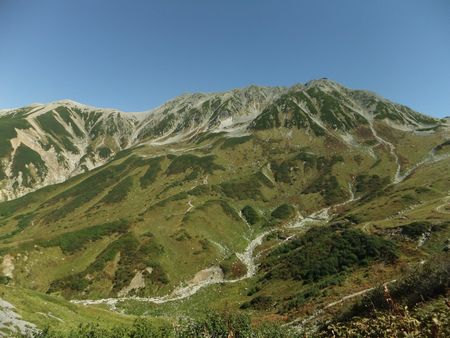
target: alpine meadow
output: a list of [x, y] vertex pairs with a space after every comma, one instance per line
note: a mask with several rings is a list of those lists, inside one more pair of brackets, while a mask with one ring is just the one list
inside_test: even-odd
[[233, 0], [223, 1], [201, 0], [0, 0], [0, 338], [450, 338], [450, 0], [339, 0]]
[[432, 118], [363, 90], [350, 90], [330, 80], [322, 79], [289, 87], [249, 87], [222, 93], [182, 95], [151, 111], [132, 115], [115, 110], [102, 110], [65, 100], [1, 112], [2, 152], [0, 223], [3, 314], [14, 318], [1, 330], [44, 337], [67, 335], [71, 337], [140, 337], [142, 329], [152, 336], [196, 337], [204, 332], [218, 338], [232, 333], [244, 337], [321, 335], [375, 332], [375, 336], [393, 325], [395, 330], [449, 330], [448, 314], [443, 296], [448, 290], [450, 262], [448, 256], [450, 232], [450, 120]]

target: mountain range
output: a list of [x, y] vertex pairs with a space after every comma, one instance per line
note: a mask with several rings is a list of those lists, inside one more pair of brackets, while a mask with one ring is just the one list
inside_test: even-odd
[[[301, 332], [320, 329], [323, 323], [340, 319], [346, 305], [379, 285], [401, 280], [424, 262], [435, 261], [448, 264], [439, 271], [449, 274], [448, 255], [450, 232], [450, 120], [430, 117], [365, 90], [352, 90], [326, 78], [288, 87], [250, 87], [219, 93], [184, 94], [148, 112], [130, 113], [88, 106], [68, 100], [0, 111], [0, 216], [1, 292], [7, 309], [20, 313], [15, 320], [27, 323], [21, 331], [49, 325], [66, 328], [86, 320], [95, 320], [95, 310], [103, 323], [129, 323], [137, 316], [146, 316], [156, 321], [172, 323], [179, 318], [201, 316], [203, 309], [243, 311], [256, 321], [281, 322]], [[437, 308], [443, 301], [428, 296]], [[397, 302], [407, 302], [399, 292]]]

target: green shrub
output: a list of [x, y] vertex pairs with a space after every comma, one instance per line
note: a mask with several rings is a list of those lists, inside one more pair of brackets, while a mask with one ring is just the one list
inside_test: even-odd
[[[397, 303], [403, 306], [407, 306], [411, 308], [418, 303], [435, 298], [441, 295], [445, 295], [450, 287], [450, 258], [448, 254], [444, 254], [437, 256], [426, 262], [417, 266], [403, 277], [388, 286], [390, 297]], [[383, 286], [382, 285], [364, 296], [361, 300], [357, 302], [338, 319], [344, 321], [348, 320], [355, 316], [369, 315], [377, 310], [391, 310], [392, 304], [387, 301]]]
[[397, 256], [394, 243], [374, 235], [369, 235], [357, 230], [335, 226], [329, 226], [318, 228], [312, 228], [300, 237], [278, 247], [266, 257], [261, 266], [265, 272], [264, 279], [289, 279], [302, 280], [308, 282], [316, 282], [327, 276], [334, 275], [354, 267], [367, 265], [370, 261], [377, 260], [390, 263], [396, 260]]
[[309, 185], [302, 193], [320, 193], [325, 200], [328, 205], [334, 204], [345, 199], [347, 196], [347, 192], [341, 188], [338, 181], [336, 177], [328, 175], [328, 176], [318, 178]]
[[105, 146], [101, 147], [98, 150], [99, 157], [103, 159], [106, 159], [110, 157], [112, 153], [111, 149]]
[[252, 180], [247, 181], [231, 182], [225, 182], [220, 184], [220, 188], [223, 193], [228, 197], [241, 200], [247, 199], [251, 199], [256, 200], [262, 197], [260, 189], [261, 185], [258, 181]]
[[153, 158], [146, 161], [147, 164], [148, 162], [148, 167], [145, 173], [140, 179], [140, 184], [141, 188], [145, 189], [146, 188], [155, 182], [157, 176], [161, 169], [161, 163], [162, 157], [157, 157], [159, 158]]
[[10, 140], [17, 137], [16, 129], [26, 129], [30, 127], [30, 125], [27, 120], [21, 118], [17, 118], [12, 116], [0, 116], [0, 158], [3, 158], [9, 154], [12, 150], [12, 146]]
[[239, 215], [233, 207], [226, 201], [221, 199], [216, 199], [218, 200], [209, 200], [204, 203], [199, 209], [203, 209], [214, 205], [219, 205], [222, 209], [225, 214], [236, 221], [242, 221], [241, 217]]
[[157, 326], [148, 320], [143, 318], [139, 318], [130, 326], [103, 327], [96, 323], [85, 323], [73, 328], [68, 327], [63, 331], [54, 328], [48, 327], [34, 334], [32, 338], [164, 338], [168, 337], [179, 338], [196, 338], [201, 337], [224, 338], [234, 337], [239, 338], [297, 338], [301, 335], [287, 327], [283, 327], [276, 323], [267, 322], [257, 327], [253, 327], [249, 316], [240, 312], [226, 312], [206, 311], [199, 319], [182, 318], [172, 325], [166, 324], [160, 324]]
[[190, 190], [187, 192], [189, 195], [198, 196], [209, 194], [211, 192], [211, 188], [207, 185], [199, 185], [194, 188]]
[[243, 144], [251, 140], [254, 137], [251, 135], [246, 135], [246, 136], [226, 138], [222, 144], [220, 148], [223, 149], [233, 148], [238, 145]]
[[234, 254], [228, 257], [220, 263], [220, 267], [222, 270], [226, 279], [233, 279], [238, 278], [243, 276], [247, 273], [247, 269], [245, 265], [242, 262], [236, 255], [237, 254]]
[[294, 216], [295, 214], [295, 210], [293, 206], [288, 204], [283, 204], [279, 206], [274, 210], [272, 211], [271, 216], [278, 219], [285, 220], [290, 218]]
[[133, 179], [131, 176], [127, 176], [126, 178], [121, 181], [111, 189], [108, 193], [100, 202], [101, 203], [111, 204], [118, 203], [124, 200], [132, 189], [133, 185]]
[[356, 182], [355, 186], [356, 192], [365, 194], [370, 196], [374, 196], [381, 191], [388, 185], [390, 181], [389, 177], [382, 178], [377, 175], [358, 175], [356, 178]]
[[401, 233], [404, 235], [416, 240], [418, 239], [426, 232], [431, 229], [431, 223], [426, 221], [421, 221], [423, 222], [414, 222], [401, 226]]
[[242, 309], [247, 309], [249, 308], [257, 310], [268, 310], [273, 304], [273, 302], [272, 297], [268, 296], [260, 295], [253, 298], [253, 299], [248, 302], [243, 303], [240, 307]]
[[249, 224], [253, 225], [257, 223], [260, 219], [260, 217], [256, 210], [250, 206], [248, 205], [241, 210], [243, 216]]
[[[47, 222], [53, 222], [63, 218], [67, 215], [83, 205], [89, 202], [110, 186], [128, 174], [128, 170], [136, 167], [136, 165], [142, 165], [142, 159], [136, 156], [131, 156], [123, 161], [122, 163], [107, 166], [98, 170], [94, 170], [92, 174], [80, 182], [65, 190], [61, 193], [53, 197], [43, 204], [42, 207], [51, 206], [59, 202], [65, 202], [65, 204], [57, 208], [55, 208], [44, 217]], [[75, 181], [80, 178], [74, 178], [66, 182]]]
[[217, 170], [223, 170], [224, 168], [214, 162], [216, 156], [212, 155], [204, 156], [203, 157], [190, 154], [182, 154], [184, 155], [177, 156], [173, 159], [166, 171], [167, 175], [170, 175], [182, 173], [189, 169], [194, 170], [200, 170], [206, 173], [210, 174]]
[[127, 231], [129, 226], [128, 220], [121, 220], [100, 224], [90, 227], [60, 235], [52, 239], [48, 240], [39, 241], [38, 244], [44, 247], [52, 247], [59, 246], [65, 254], [71, 254], [78, 250], [82, 249], [89, 242], [98, 240], [113, 233], [123, 233]]

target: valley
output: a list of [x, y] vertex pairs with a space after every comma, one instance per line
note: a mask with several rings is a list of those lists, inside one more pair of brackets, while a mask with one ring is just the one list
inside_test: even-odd
[[[336, 321], [359, 301], [384, 286], [406, 285], [402, 280], [421, 267], [421, 262], [441, 261], [448, 276], [448, 240], [450, 236], [449, 192], [450, 182], [450, 126], [447, 119], [434, 119], [365, 91], [348, 89], [333, 81], [322, 79], [289, 87], [249, 87], [222, 93], [182, 95], [149, 112], [133, 113], [90, 107], [68, 100], [0, 112], [0, 237], [2, 309], [10, 311], [12, 305], [20, 319], [41, 330], [47, 325], [66, 331], [87, 320], [109, 327], [116, 325], [130, 326], [137, 317], [144, 317], [157, 326], [172, 325], [185, 318], [200, 320], [208, 311], [244, 313], [255, 327], [268, 321], [297, 334], [322, 332], [324, 323]], [[449, 288], [426, 299], [438, 304]], [[398, 291], [398, 302], [405, 297]]]

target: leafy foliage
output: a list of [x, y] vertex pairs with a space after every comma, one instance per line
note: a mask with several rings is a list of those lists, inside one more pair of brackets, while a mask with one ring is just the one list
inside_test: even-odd
[[30, 148], [24, 145], [25, 144], [20, 144], [16, 151], [12, 164], [12, 171], [13, 175], [17, 176], [19, 172], [22, 172], [22, 177], [24, 181], [24, 185], [29, 187], [36, 182], [35, 177], [33, 177], [30, 167], [31, 163], [37, 171], [35, 174], [40, 177], [44, 177], [48, 170], [47, 167], [39, 154]]
[[161, 162], [162, 158], [160, 157], [156, 157], [158, 158], [154, 158], [147, 160], [148, 166], [147, 170], [144, 174], [140, 179], [140, 184], [141, 188], [145, 189], [146, 188], [155, 182], [157, 176], [161, 169]]
[[65, 233], [49, 240], [40, 241], [39, 244], [44, 247], [50, 247], [59, 246], [65, 254], [71, 254], [78, 250], [82, 249], [89, 242], [98, 240], [105, 236], [115, 233], [123, 233], [128, 230], [129, 224], [127, 220], [118, 220], [112, 222], [100, 224], [87, 228], [71, 232]]
[[182, 173], [189, 169], [194, 170], [200, 170], [206, 173], [210, 174], [217, 170], [223, 170], [223, 167], [219, 165], [214, 162], [215, 158], [215, 155], [202, 156], [198, 156], [191, 154], [183, 154], [172, 159], [172, 161], [166, 171], [167, 175], [170, 175]]
[[[119, 164], [106, 167], [101, 169], [77, 184], [48, 200], [43, 206], [53, 205], [64, 200], [64, 205], [51, 211], [44, 219], [48, 222], [59, 220], [83, 205], [89, 202], [101, 193], [107, 187], [115, 182], [122, 177], [127, 174], [127, 170], [134, 165], [140, 165], [142, 164], [139, 158], [134, 156], [131, 156]], [[76, 181], [76, 178], [71, 179]]]
[[375, 197], [388, 185], [390, 181], [389, 177], [385, 177], [381, 178], [380, 176], [376, 175], [358, 175], [356, 178], [356, 183], [355, 187], [357, 193], [362, 193], [368, 196], [364, 199], [371, 199]]
[[432, 260], [420, 265], [401, 279], [384, 287], [380, 286], [366, 295], [333, 321], [320, 329], [318, 336], [323, 337], [333, 336], [338, 337], [348, 337], [353, 336], [376, 337], [385, 336], [387, 331], [392, 337], [446, 337], [450, 335], [450, 317], [448, 313], [448, 300], [440, 298], [448, 293], [450, 285], [450, 260], [447, 253]]
[[224, 274], [225, 278], [230, 279], [238, 278], [243, 276], [245, 275], [247, 271], [246, 267], [234, 253], [233, 255], [232, 255], [228, 257], [220, 263], [220, 267], [222, 270]]
[[[139, 241], [132, 233], [125, 233], [108, 245], [85, 270], [79, 273], [62, 278], [53, 282], [48, 292], [54, 292], [60, 290], [70, 293], [72, 291], [85, 291], [92, 282], [92, 278], [86, 278], [87, 275], [94, 275], [102, 271], [108, 262], [112, 261], [119, 253], [120, 255], [117, 268], [112, 279], [113, 287], [113, 292], [117, 292], [129, 284], [137, 271], [144, 271], [144, 276], [147, 281], [159, 284], [167, 284], [169, 281], [165, 272], [161, 266], [155, 259], [164, 252], [164, 248], [156, 242], [151, 234], [146, 234], [144, 241]], [[151, 267], [153, 272], [148, 273], [145, 269]], [[99, 278], [106, 278], [101, 274]]]
[[289, 279], [302, 280], [308, 282], [316, 282], [323, 277], [339, 273], [356, 266], [367, 265], [370, 260], [382, 260], [388, 262], [393, 262], [397, 256], [394, 244], [377, 236], [366, 234], [358, 230], [328, 226], [323, 228], [313, 228], [309, 230], [301, 237], [280, 246], [271, 253], [262, 264], [262, 268], [266, 273], [264, 279]]
[[346, 198], [347, 192], [341, 188], [338, 181], [336, 177], [331, 175], [326, 176], [317, 179], [308, 187], [302, 192], [307, 193], [320, 193], [327, 203], [328, 204], [333, 204], [338, 202]]
[[431, 223], [429, 222], [424, 221], [422, 222], [414, 222], [406, 224], [401, 227], [401, 233], [411, 238], [416, 240], [420, 238], [423, 234], [431, 228]]
[[100, 202], [100, 203], [104, 203], [109, 204], [118, 203], [125, 199], [132, 189], [133, 185], [133, 178], [130, 176], [128, 176], [112, 188], [108, 193]]
[[251, 199], [256, 200], [262, 196], [260, 189], [261, 185], [258, 181], [254, 180], [247, 180], [249, 181], [241, 180], [243, 181], [225, 182], [220, 184], [220, 188], [223, 193], [228, 197], [241, 200], [247, 199]]
[[234, 148], [234, 147], [238, 145], [243, 144], [249, 141], [254, 137], [250, 135], [245, 135], [247, 136], [236, 137], [226, 138], [224, 142], [222, 143], [221, 148], [222, 149]]
[[[397, 303], [411, 307], [424, 300], [432, 299], [441, 295], [445, 295], [450, 286], [450, 259], [448, 254], [444, 253], [432, 260], [418, 266], [407, 274], [402, 278], [389, 286], [389, 294]], [[341, 320], [348, 320], [357, 315], [370, 315], [375, 310], [387, 310], [391, 309], [392, 303], [386, 299], [384, 287], [380, 286], [366, 295], [358, 302], [353, 305], [347, 312], [343, 314]]]
[[294, 216], [295, 212], [295, 210], [293, 206], [288, 204], [283, 204], [279, 206], [274, 210], [272, 211], [271, 216], [278, 219], [285, 220], [290, 218]]
[[144, 318], [139, 318], [129, 327], [123, 326], [108, 328], [92, 323], [82, 324], [75, 328], [71, 328], [66, 332], [49, 327], [46, 328], [41, 332], [33, 334], [33, 338], [148, 338], [164, 338], [168, 337], [179, 338], [194, 338], [203, 337], [226, 338], [230, 337], [243, 338], [264, 338], [268, 337], [279, 338], [295, 338], [301, 336], [290, 328], [280, 326], [275, 323], [265, 323], [257, 327], [253, 327], [249, 316], [239, 312], [224, 312], [208, 311], [200, 318], [195, 320], [187, 318], [178, 320], [174, 325], [162, 324], [156, 325]]
[[252, 207], [250, 205], [246, 205], [241, 211], [243, 216], [249, 224], [253, 225], [257, 223], [260, 219], [260, 217], [256, 210]]
[[24, 119], [14, 117], [10, 116], [2, 116], [0, 119], [0, 158], [2, 158], [9, 154], [12, 149], [12, 146], [10, 140], [16, 138], [17, 134], [15, 129], [26, 129], [30, 127], [30, 124]]

